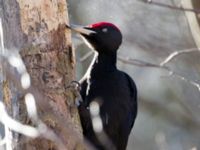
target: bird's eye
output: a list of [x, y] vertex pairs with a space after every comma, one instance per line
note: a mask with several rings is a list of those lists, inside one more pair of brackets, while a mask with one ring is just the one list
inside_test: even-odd
[[103, 32], [105, 33], [109, 31], [108, 30], [107, 28], [103, 28], [102, 31]]

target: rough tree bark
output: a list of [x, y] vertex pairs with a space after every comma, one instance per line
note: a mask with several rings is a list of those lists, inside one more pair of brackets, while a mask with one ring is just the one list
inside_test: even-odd
[[[0, 0], [0, 16], [2, 17], [5, 37], [5, 47], [10, 51], [15, 50], [19, 50], [31, 77], [32, 85], [28, 91], [34, 93], [36, 96], [36, 101], [40, 118], [55, 132], [62, 141], [67, 149], [83, 149], [81, 139], [82, 139], [81, 128], [79, 123], [79, 119], [76, 107], [74, 103], [75, 96], [72, 89], [68, 88], [66, 90], [65, 85], [69, 85], [74, 78], [75, 69], [74, 54], [71, 45], [70, 32], [65, 29], [65, 25], [68, 21], [67, 4], [66, 0], [36, 0], [38, 1], [30, 0]], [[41, 137], [34, 139], [27, 139], [27, 137], [19, 136], [19, 141], [14, 149], [26, 149], [30, 150], [35, 149], [40, 150], [57, 149], [56, 144], [52, 141], [47, 140]], [[18, 116], [20, 121], [23, 123], [27, 123], [32, 124], [32, 122], [28, 119], [23, 96], [22, 94], [17, 100], [19, 104], [19, 112]], [[16, 94], [11, 93], [10, 97], [7, 97], [6, 101], [12, 101]], [[6, 87], [11, 87], [11, 84], [7, 81], [5, 81]]]

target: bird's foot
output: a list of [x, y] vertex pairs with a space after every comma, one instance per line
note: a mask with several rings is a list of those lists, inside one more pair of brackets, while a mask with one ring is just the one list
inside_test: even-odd
[[71, 83], [69, 85], [65, 86], [65, 89], [69, 89], [72, 90], [73, 93], [75, 98], [75, 102], [74, 100], [76, 106], [78, 106], [76, 107], [80, 106], [81, 101], [82, 103], [82, 98], [80, 94], [81, 86], [81, 84], [77, 81], [71, 81]]
[[67, 85], [65, 85], [65, 89], [67, 89], [71, 88], [76, 90], [79, 91], [81, 90], [81, 84], [77, 81], [73, 80], [75, 81], [71, 81], [71, 83]]

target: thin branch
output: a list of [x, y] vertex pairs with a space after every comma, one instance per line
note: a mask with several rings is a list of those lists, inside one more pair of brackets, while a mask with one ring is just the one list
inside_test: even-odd
[[184, 7], [178, 6], [174, 6], [162, 3], [153, 1], [154, 0], [138, 0], [144, 3], [146, 3], [158, 6], [167, 8], [172, 9], [183, 11], [188, 11], [193, 12], [197, 14], [200, 14], [200, 10], [198, 9], [182, 8]]
[[[140, 60], [136, 59], [126, 58], [118, 57], [118, 61], [119, 60], [124, 63], [132, 65], [135, 65], [141, 67], [150, 67], [163, 69], [169, 72], [169, 75], [167, 76], [171, 77], [169, 76], [173, 76], [179, 79], [188, 83], [197, 88], [200, 93], [200, 84], [183, 76], [177, 73], [167, 66], [162, 65], [162, 63], [158, 64], [159, 65], [152, 63], [147, 62]], [[167, 62], [163, 64], [166, 64], [168, 62], [173, 58], [178, 55], [178, 54], [173, 57], [171, 57], [171, 59], [168, 59], [169, 61], [165, 61]]]
[[98, 56], [98, 53], [96, 52], [94, 52], [94, 55], [92, 60], [86, 72], [83, 76], [79, 81], [79, 83], [82, 83], [85, 79], [89, 79], [90, 77], [90, 75], [89, 75], [92, 68], [92, 66], [96, 60]]
[[183, 76], [179, 74], [172, 71], [171, 71], [169, 75], [170, 76], [168, 77], [173, 76], [180, 79], [181, 80], [185, 81], [185, 82], [190, 84], [195, 87], [200, 91], [200, 84]]
[[94, 52], [95, 51], [90, 51], [88, 52], [78, 60], [81, 62], [82, 62], [88, 59]]
[[137, 59], [133, 59], [128, 57], [124, 58], [120, 56], [119, 55], [117, 59], [122, 62], [126, 64], [135, 65], [135, 66], [144, 67], [151, 67], [156, 68], [167, 69], [168, 71], [168, 67], [166, 66], [160, 66], [162, 65], [152, 63]]
[[164, 59], [165, 60], [161, 62], [160, 65], [161, 66], [163, 66], [169, 62], [177, 56], [181, 54], [195, 52], [200, 52], [200, 49], [198, 48], [193, 48], [191, 49], [187, 49], [179, 51], [176, 51], [172, 53], [167, 57]]
[[17, 132], [30, 137], [35, 137], [39, 136], [39, 133], [37, 129], [33, 127], [28, 125], [24, 125], [10, 117], [7, 113], [4, 105], [3, 102], [0, 102], [0, 110], [1, 114], [0, 118], [0, 122], [5, 125], [9, 127], [9, 129], [10, 129]]
[[[152, 101], [147, 100], [140, 97], [140, 101], [142, 105], [141, 104], [141, 109], [143, 109], [147, 110], [150, 114], [152, 113], [154, 114], [158, 112], [162, 112], [163, 113], [159, 113], [157, 117], [160, 117], [166, 121], [168, 121], [173, 124], [184, 127], [188, 130], [188, 128], [195, 132], [199, 131], [200, 125], [200, 123], [192, 113], [188, 112], [187, 108], [186, 109], [185, 113], [183, 113], [179, 111], [171, 109], [162, 104]], [[181, 102], [181, 99], [180, 101], [177, 102]], [[189, 106], [185, 106], [187, 107]], [[184, 123], [183, 121], [184, 119]], [[188, 125], [189, 123], [189, 127]]]

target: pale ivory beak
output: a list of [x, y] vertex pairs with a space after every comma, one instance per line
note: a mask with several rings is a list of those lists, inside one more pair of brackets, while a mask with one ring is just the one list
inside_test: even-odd
[[80, 34], [87, 35], [89, 35], [93, 33], [93, 34], [97, 33], [95, 31], [87, 29], [83, 26], [75, 25], [69, 25], [71, 26], [67, 25], [66, 26], [67, 28], [72, 30]]

